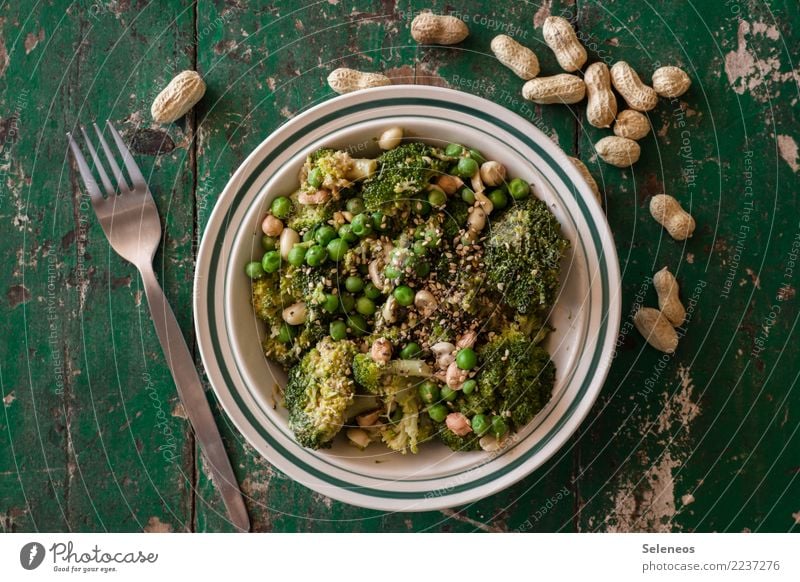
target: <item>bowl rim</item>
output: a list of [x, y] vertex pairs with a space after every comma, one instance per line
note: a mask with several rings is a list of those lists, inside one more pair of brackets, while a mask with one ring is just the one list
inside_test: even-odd
[[[601, 389], [609, 369], [621, 319], [620, 270], [613, 238], [604, 214], [585, 180], [563, 151], [532, 123], [512, 111], [480, 97], [446, 88], [415, 85], [395, 85], [340, 96], [309, 109], [281, 126], [257, 146], [239, 166], [220, 195], [206, 224], [197, 257], [193, 303], [198, 347], [212, 387], [224, 410], [241, 434], [270, 462], [302, 484], [330, 497], [352, 504], [377, 509], [420, 511], [450, 507], [479, 499], [505, 488], [527, 475], [560, 450], [588, 414]], [[379, 102], [394, 97], [430, 99], [442, 107], [468, 102], [479, 111], [493, 111], [506, 122], [525, 129], [525, 135], [553, 160], [552, 169], [564, 175], [563, 186], [571, 188], [567, 195], [572, 195], [588, 209], [592, 224], [599, 230], [593, 248], [601, 263], [605, 263], [608, 287], [602, 298], [608, 303], [601, 316], [607, 331], [595, 350], [601, 360], [594, 369], [590, 387], [575, 403], [575, 407], [555, 433], [547, 452], [531, 458], [494, 479], [463, 492], [415, 499], [413, 504], [408, 500], [378, 499], [358, 493], [346, 487], [332, 487], [330, 482], [318, 483], [315, 478], [254, 437], [250, 422], [232, 399], [233, 386], [228, 386], [218, 367], [217, 356], [205, 340], [213, 321], [207, 317], [209, 310], [206, 292], [208, 280], [205, 267], [216, 242], [209, 235], [211, 225], [223, 224], [224, 229], [216, 228], [217, 234], [230, 226], [226, 219], [234, 195], [242, 189], [247, 177], [258, 174], [255, 168], [276, 141], [323, 113], [342, 109], [347, 105]]]

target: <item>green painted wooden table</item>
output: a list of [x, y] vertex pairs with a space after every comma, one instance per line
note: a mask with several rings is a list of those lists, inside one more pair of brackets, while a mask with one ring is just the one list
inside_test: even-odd
[[[250, 449], [209, 395], [247, 500], [256, 531], [789, 531], [800, 524], [800, 407], [797, 288], [800, 275], [798, 72], [800, 14], [796, 0], [594, 1], [415, 1], [82, 0], [0, 1], [0, 211], [4, 316], [0, 357], [0, 522], [4, 531], [229, 531], [220, 499], [207, 476], [152, 327], [136, 271], [110, 251], [66, 152], [65, 132], [94, 119], [111, 119], [131, 140], [159, 205], [166, 233], [155, 266], [191, 347], [194, 343], [191, 303], [194, 258], [206, 219], [229, 176], [251, 150], [285, 120], [332, 95], [324, 79], [338, 65], [385, 71], [397, 82], [445, 85], [487, 97], [523, 115], [569, 152], [585, 161], [601, 184], [623, 271], [623, 320], [617, 357], [599, 400], [579, 432], [551, 461], [515, 486], [463, 509], [416, 514], [384, 514], [330, 501], [289, 480]], [[681, 64], [694, 80], [690, 92], [674, 101], [663, 100], [650, 116], [654, 130], [644, 141], [641, 162], [624, 171], [599, 163], [591, 145], [606, 133], [584, 124], [583, 106], [534, 106], [520, 99], [520, 81], [497, 63], [487, 48], [495, 34], [508, 33], [538, 52], [544, 74], [560, 72], [541, 37], [541, 24], [549, 13], [573, 18], [592, 60], [627, 60], [647, 77], [660, 64]], [[650, 349], [632, 328], [630, 314], [638, 303], [655, 304], [650, 275], [665, 264], [678, 275], [692, 317], [672, 358]], [[162, 129], [149, 121], [149, 106], [158, 91], [177, 71], [195, 68], [207, 79], [208, 94], [190, 116]], [[467, 20], [472, 35], [459, 47], [417, 47], [409, 35], [413, 14], [429, 6]], [[671, 192], [696, 215], [698, 230], [686, 244], [671, 240], [646, 212], [650, 195]]]

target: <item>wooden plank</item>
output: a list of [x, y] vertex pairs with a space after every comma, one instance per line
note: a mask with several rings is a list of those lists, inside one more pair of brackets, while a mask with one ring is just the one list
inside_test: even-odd
[[[140, 6], [94, 4], [91, 8], [46, 6], [29, 18], [27, 9], [5, 17], [4, 32], [10, 63], [4, 79], [4, 101], [11, 104], [20, 87], [31, 88], [9, 173], [16, 216], [5, 211], [3, 220], [13, 234], [4, 254], [6, 265], [17, 270], [14, 283], [25, 286], [30, 299], [12, 310], [12, 329], [26, 340], [7, 347], [4, 386], [16, 393], [8, 425], [15, 448], [4, 474], [4, 511], [17, 511], [27, 498], [32, 505], [30, 520], [20, 522], [25, 529], [96, 531], [133, 531], [145, 529], [183, 529], [191, 523], [191, 481], [193, 477], [193, 450], [177, 405], [177, 397], [142, 297], [136, 270], [113, 253], [94, 217], [76, 171], [67, 161], [64, 133], [93, 120], [111, 119], [130, 139], [137, 135], [137, 150], [154, 152], [137, 130], [149, 124], [147, 111], [158, 87], [180, 69], [192, 66], [194, 15], [181, 1]], [[144, 155], [138, 157], [161, 211], [166, 235], [155, 266], [187, 335], [191, 338], [191, 293], [193, 230], [192, 174], [185, 144], [162, 156]], [[174, 143], [187, 142], [185, 128], [167, 128]], [[54, 493], [46, 495], [47, 466], [52, 467]], [[19, 481], [26, 487], [15, 492], [11, 484], [17, 477], [14, 461], [19, 464]], [[53, 302], [53, 331], [46, 309]], [[25, 43], [32, 35], [43, 40]], [[57, 385], [56, 376], [63, 377], [63, 387]]]
[[[616, 59], [626, 59], [647, 79], [659, 63], [684, 66], [694, 81], [690, 93], [672, 102], [665, 100], [649, 115], [655, 132], [642, 141], [643, 157], [633, 170], [619, 170], [601, 163], [608, 202], [608, 212], [624, 268], [622, 345], [599, 404], [594, 409], [582, 440], [580, 464], [581, 530], [598, 531], [787, 531], [794, 523], [797, 463], [787, 451], [797, 444], [796, 417], [800, 401], [794, 389], [798, 362], [786, 353], [779, 355], [796, 323], [797, 311], [794, 301], [777, 299], [779, 293], [794, 294], [795, 274], [789, 272], [791, 289], [782, 291], [792, 239], [798, 228], [795, 199], [787, 199], [786, 180], [797, 179], [776, 150], [776, 124], [797, 128], [795, 115], [771, 102], [769, 95], [796, 91], [782, 37], [799, 16], [777, 1], [757, 8], [734, 1], [718, 7], [698, 6], [699, 15], [678, 4], [640, 5], [607, 2], [583, 6], [579, 25]], [[657, 301], [648, 278], [665, 264], [679, 277], [684, 302], [697, 301], [675, 357], [655, 353], [630, 326], [630, 312], [637, 301], [652, 306]], [[648, 214], [647, 205], [651, 194], [670, 192], [695, 214], [699, 229], [685, 245], [670, 239]], [[579, 140], [584, 159], [593, 160], [593, 143], [607, 132], [588, 127]], [[759, 356], [752, 355], [753, 346], [768, 327], [768, 345]], [[784, 307], [772, 325], [767, 319], [774, 304]], [[775, 72], [756, 72], [768, 60]]]

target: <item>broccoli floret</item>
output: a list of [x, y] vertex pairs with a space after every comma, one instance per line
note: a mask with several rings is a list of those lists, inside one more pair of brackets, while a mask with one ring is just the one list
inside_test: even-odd
[[543, 201], [532, 197], [522, 202], [518, 202], [493, 224], [485, 245], [485, 262], [488, 281], [503, 294], [505, 302], [522, 313], [528, 313], [535, 309], [547, 308], [554, 303], [559, 284], [560, 261], [569, 243], [561, 234], [559, 223]]
[[[335, 150], [330, 148], [321, 148], [308, 156], [305, 167], [306, 173], [306, 179], [302, 189], [313, 191], [320, 187], [330, 191], [337, 197], [340, 190], [351, 186], [353, 182], [349, 178], [353, 168], [353, 160], [348, 152]], [[311, 171], [316, 169], [322, 183], [315, 186], [308, 184], [307, 179]]]
[[289, 300], [284, 304], [285, 308], [295, 302], [303, 301], [307, 304], [307, 308], [311, 310], [323, 302], [325, 297], [325, 286], [326, 270], [304, 266], [298, 267], [284, 263], [281, 273], [280, 286], [284, 298]]
[[304, 446], [315, 449], [328, 447], [345, 422], [347, 410], [353, 399], [356, 387], [351, 374], [351, 362], [358, 349], [354, 343], [346, 340], [334, 341], [329, 338], [324, 338], [304, 356], [300, 362], [290, 370], [288, 383], [285, 392], [285, 403], [289, 413], [289, 425], [299, 443]]
[[400, 379], [404, 381], [410, 378], [426, 378], [431, 376], [432, 372], [428, 364], [421, 360], [392, 360], [387, 363], [379, 363], [372, 359], [369, 354], [357, 354], [353, 359], [352, 365], [355, 381], [366, 390], [373, 394], [389, 394], [397, 390], [396, 380]]
[[261, 344], [266, 356], [279, 363], [285, 368], [289, 367], [297, 363], [302, 355], [311, 347], [318, 343], [321, 339], [327, 335], [327, 330], [319, 319], [308, 321], [297, 329], [297, 334], [290, 342], [283, 342], [278, 339], [279, 328], [273, 333], [268, 333]]
[[[286, 367], [295, 364], [306, 350], [317, 343], [327, 333], [324, 324], [326, 315], [320, 307], [324, 293], [320, 274], [309, 269], [287, 266], [277, 279], [278, 274], [273, 274], [253, 282], [252, 289], [252, 300], [257, 316], [267, 323], [266, 335], [262, 343], [262, 347], [266, 356]], [[299, 301], [306, 302], [308, 315], [305, 324], [295, 328], [295, 337], [289, 342], [281, 342], [278, 337], [284, 324], [282, 313], [285, 308]]]
[[265, 338], [262, 343], [262, 347], [266, 356], [284, 366], [293, 364], [298, 359], [304, 345], [308, 347], [302, 333], [295, 343], [280, 342], [278, 338], [283, 324], [282, 313], [283, 309], [294, 302], [291, 296], [281, 290], [283, 280], [277, 281], [274, 275], [254, 281], [252, 285], [252, 302], [257, 316], [266, 322], [267, 326]]
[[251, 298], [255, 313], [261, 319], [268, 323], [271, 328], [280, 328], [282, 321], [282, 311], [285, 306], [283, 300], [278, 282], [274, 276], [267, 276], [252, 282], [251, 293]]
[[339, 266], [342, 273], [353, 273], [358, 272], [361, 267], [367, 264], [382, 253], [383, 246], [386, 242], [376, 238], [363, 238], [346, 252], [344, 259], [341, 261]]
[[496, 409], [497, 403], [496, 395], [495, 391], [498, 387], [488, 382], [479, 382], [477, 388], [472, 393], [468, 395], [460, 393], [457, 399], [454, 403], [453, 410], [461, 413], [470, 418], [476, 414], [486, 414], [490, 413]]
[[353, 376], [357, 384], [372, 394], [380, 395], [388, 409], [398, 407], [402, 417], [386, 423], [381, 432], [382, 439], [389, 448], [403, 454], [409, 451], [416, 453], [418, 449], [418, 443], [430, 437], [430, 427], [426, 424], [420, 424], [419, 415], [421, 406], [417, 396], [416, 382], [422, 378], [430, 377], [432, 372], [427, 364], [420, 360], [393, 360], [387, 363], [376, 362], [367, 354], [356, 354], [353, 360]]
[[443, 427], [439, 430], [438, 435], [441, 441], [452, 450], [458, 452], [480, 450], [479, 437], [474, 433], [470, 433], [462, 437], [457, 435], [448, 429]]
[[510, 419], [514, 427], [520, 428], [529, 422], [544, 406], [550, 397], [555, 380], [555, 369], [546, 350], [540, 345], [533, 343], [527, 335], [515, 327], [511, 327], [478, 348], [478, 359], [484, 363], [477, 377], [478, 387], [477, 392], [483, 395], [494, 394], [495, 401], [492, 407], [496, 413]]
[[396, 381], [391, 384], [397, 390], [388, 396], [402, 412], [402, 417], [397, 421], [384, 424], [381, 434], [383, 442], [392, 450], [405, 454], [409, 451], [413, 453], [418, 453], [419, 431], [419, 419], [420, 403], [416, 395], [416, 388], [406, 379], [401, 381]]
[[445, 210], [447, 214], [442, 226], [443, 232], [448, 241], [452, 241], [458, 235], [460, 230], [464, 229], [467, 223], [470, 207], [472, 206], [459, 197], [451, 197], [447, 203]]
[[332, 219], [335, 209], [335, 201], [331, 200], [323, 204], [304, 204], [299, 201], [299, 196], [302, 191], [298, 191], [290, 195], [290, 199], [293, 204], [293, 210], [287, 221], [286, 225], [300, 233], [325, 223]]
[[371, 211], [380, 210], [388, 214], [393, 211], [393, 202], [410, 198], [424, 189], [432, 178], [445, 170], [447, 163], [440, 159], [441, 151], [420, 142], [411, 142], [399, 146], [382, 154], [378, 159], [379, 171], [364, 182], [362, 194], [367, 209]]
[[354, 358], [352, 363], [353, 375], [356, 382], [370, 393], [377, 394], [381, 392], [383, 371], [385, 364], [376, 362], [367, 354], [357, 354]]
[[326, 147], [322, 147], [309, 154], [307, 158], [307, 165], [311, 167], [317, 164], [320, 159], [330, 156], [336, 153], [335, 149]]

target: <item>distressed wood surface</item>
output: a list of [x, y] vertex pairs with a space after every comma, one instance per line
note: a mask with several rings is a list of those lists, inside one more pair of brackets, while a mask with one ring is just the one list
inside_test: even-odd
[[[601, 185], [623, 272], [623, 324], [611, 372], [599, 400], [581, 429], [551, 461], [515, 486], [471, 506], [418, 514], [385, 514], [331, 501], [293, 482], [254, 452], [211, 400], [248, 503], [254, 530], [268, 531], [790, 531], [800, 523], [800, 451], [796, 285], [800, 268], [799, 155], [797, 33], [800, 15], [795, 1], [695, 3], [651, 2], [466, 2], [368, 1], [84, 0], [0, 3], [0, 218], [4, 233], [1, 256], [5, 310], [4, 341], [0, 343], [0, 526], [6, 531], [230, 531], [220, 499], [203, 466], [151, 324], [136, 270], [112, 252], [94, 218], [66, 149], [64, 133], [93, 120], [111, 119], [129, 138], [159, 205], [165, 233], [155, 268], [192, 348], [191, 288], [195, 254], [204, 225], [229, 176], [253, 148], [287, 119], [332, 96], [324, 77], [338, 65], [386, 71], [396, 82], [435, 84], [485, 96], [522, 115], [570, 153], [584, 160]], [[495, 34], [506, 33], [537, 51], [544, 75], [561, 72], [541, 36], [541, 24], [550, 13], [572, 19], [593, 60], [627, 60], [646, 77], [661, 64], [678, 64], [694, 79], [689, 93], [649, 113], [654, 131], [642, 141], [642, 160], [630, 170], [615, 169], [596, 159], [592, 144], [608, 133], [585, 124], [584, 106], [534, 106], [520, 98], [520, 81], [496, 62], [487, 47]], [[648, 347], [630, 324], [634, 307], [657, 302], [650, 277], [665, 264], [677, 275], [690, 313], [677, 354], [668, 358]], [[190, 116], [163, 128], [150, 123], [149, 104], [175, 72], [193, 67], [205, 77], [209, 91]], [[409, 35], [410, 20], [423, 8], [452, 13], [468, 22], [472, 35], [458, 47], [417, 47]], [[699, 229], [687, 243], [674, 242], [648, 215], [649, 197], [663, 191], [674, 195], [695, 215]]]

